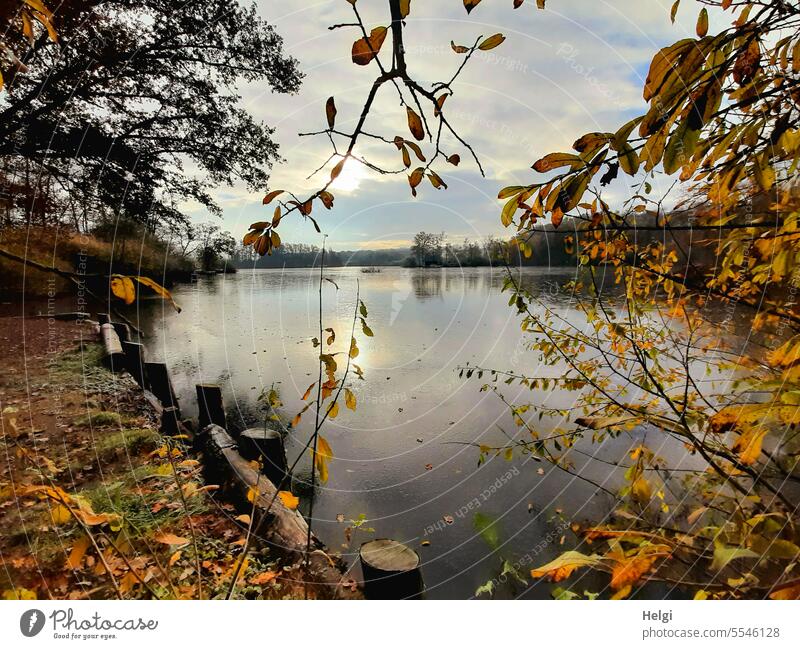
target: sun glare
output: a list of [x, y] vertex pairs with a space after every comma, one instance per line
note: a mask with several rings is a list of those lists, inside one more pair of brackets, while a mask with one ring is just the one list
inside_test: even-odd
[[364, 167], [359, 163], [349, 159], [344, 165], [341, 172], [332, 185], [332, 189], [347, 193], [355, 191], [359, 186], [361, 182], [366, 176]]

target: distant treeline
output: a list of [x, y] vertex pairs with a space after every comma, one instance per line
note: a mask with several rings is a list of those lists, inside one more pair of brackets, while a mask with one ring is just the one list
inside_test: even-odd
[[[410, 248], [337, 251], [326, 248], [325, 265], [331, 267], [362, 266], [447, 267], [475, 267], [502, 264], [506, 259], [511, 265], [536, 266], [571, 266], [576, 264], [575, 256], [564, 240], [570, 231], [556, 231], [550, 228], [544, 230], [528, 243], [534, 251], [529, 258], [523, 257], [514, 241], [488, 237], [480, 241], [465, 239], [459, 242], [449, 241], [444, 233], [435, 234], [423, 232], [416, 234]], [[271, 255], [258, 257], [250, 247], [238, 246], [231, 256], [228, 262], [238, 268], [301, 268], [318, 266], [320, 259], [320, 248], [312, 244], [283, 243], [280, 248], [273, 250]]]

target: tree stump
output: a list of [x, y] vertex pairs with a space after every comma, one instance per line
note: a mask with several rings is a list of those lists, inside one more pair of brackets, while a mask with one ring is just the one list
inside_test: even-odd
[[237, 441], [240, 454], [249, 461], [262, 460], [262, 472], [276, 487], [280, 487], [288, 472], [288, 467], [285, 452], [282, 433], [278, 430], [263, 427], [248, 429], [241, 432]]
[[104, 350], [104, 361], [108, 364], [112, 371], [120, 371], [126, 367], [125, 361], [125, 357], [122, 344], [113, 326], [109, 324], [104, 324], [100, 326], [100, 335]]
[[423, 590], [423, 584], [419, 567], [420, 558], [416, 552], [402, 543], [389, 539], [378, 539], [361, 544], [360, 559], [364, 580], [364, 589], [367, 599], [419, 599]]

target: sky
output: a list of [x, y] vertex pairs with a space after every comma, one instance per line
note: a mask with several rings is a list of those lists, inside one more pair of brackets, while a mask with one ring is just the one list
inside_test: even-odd
[[[613, 131], [645, 108], [640, 91], [653, 54], [661, 47], [693, 34], [700, 5], [694, 0], [683, 0], [674, 25], [668, 19], [672, 0], [547, 0], [547, 10], [537, 10], [533, 0], [514, 11], [511, 0], [484, 0], [468, 16], [461, 0], [413, 0], [404, 36], [410, 73], [416, 80], [429, 83], [449, 79], [464, 57], [450, 50], [450, 41], [471, 45], [478, 36], [502, 33], [507, 39], [492, 51], [476, 53], [456, 82], [445, 106], [449, 121], [477, 153], [487, 174], [482, 178], [468, 151], [453, 140], [447, 141], [446, 151], [460, 154], [461, 164], [457, 168], [443, 162], [435, 169], [450, 189], [437, 191], [425, 181], [415, 199], [411, 195], [405, 174], [383, 176], [350, 161], [332, 190], [336, 197], [333, 211], [326, 211], [316, 202], [314, 212], [333, 250], [368, 249], [406, 246], [417, 231], [446, 231], [449, 240], [512, 235], [499, 222], [498, 190], [506, 185], [531, 183], [537, 175], [529, 168], [536, 159], [551, 151], [567, 151], [579, 136], [590, 131]], [[332, 152], [326, 137], [299, 137], [299, 132], [325, 129], [325, 101], [334, 95], [338, 111], [336, 126], [351, 131], [377, 72], [376, 65], [355, 66], [350, 59], [351, 44], [361, 35], [353, 28], [329, 30], [329, 25], [353, 21], [351, 5], [345, 0], [295, 1], [257, 0], [260, 13], [284, 38], [285, 51], [298, 59], [305, 77], [300, 92], [292, 96], [274, 94], [262, 83], [241, 87], [243, 105], [258, 119], [273, 127], [283, 160], [273, 168], [268, 189], [288, 189], [304, 197], [323, 185], [330, 171], [306, 179]], [[239, 185], [219, 188], [215, 194], [224, 211], [224, 227], [240, 239], [251, 222], [271, 218], [273, 206], [261, 206], [262, 192], [255, 193]], [[370, 132], [410, 138], [405, 113], [393, 88], [386, 84], [365, 126]], [[321, 238], [310, 223], [294, 213], [278, 229], [284, 241], [320, 244]], [[365, 142], [357, 149], [372, 161], [393, 169], [401, 168], [400, 154], [392, 144]], [[387, 0], [358, 0], [358, 8], [368, 28], [389, 24]], [[634, 179], [625, 177], [604, 189], [604, 199], [617, 206], [632, 194]], [[712, 14], [712, 31], [726, 19]], [[667, 187], [667, 179], [656, 179], [654, 191]], [[390, 35], [382, 51], [390, 53]], [[209, 220], [196, 212], [195, 219]]]

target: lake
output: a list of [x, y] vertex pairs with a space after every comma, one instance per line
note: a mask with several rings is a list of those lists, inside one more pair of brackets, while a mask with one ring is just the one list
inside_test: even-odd
[[[494, 393], [479, 389], [491, 377], [460, 379], [458, 369], [466, 363], [540, 376], [554, 369], [538, 367], [537, 354], [527, 349], [515, 309], [508, 307], [508, 294], [501, 293], [504, 269], [387, 269], [367, 275], [356, 268], [331, 268], [324, 273], [339, 286], [324, 282], [324, 326], [336, 329], [338, 343], [348, 341], [357, 285], [368, 308], [372, 338], [357, 334], [365, 380], [352, 380], [358, 404], [356, 413], [342, 406], [337, 419], [328, 421], [323, 431], [334, 452], [328, 483], [317, 487], [314, 503], [314, 532], [350, 564], [357, 562], [358, 545], [369, 539], [387, 537], [404, 542], [420, 553], [427, 598], [470, 598], [481, 584], [499, 576], [504, 560], [518, 568], [528, 585], [506, 578], [497, 580], [495, 597], [549, 598], [553, 584], [532, 582], [528, 570], [546, 562], [577, 543], [569, 524], [599, 520], [614, 507], [614, 499], [582, 480], [529, 456], [493, 457], [479, 465], [478, 444], [500, 446], [520, 434], [507, 409]], [[195, 284], [176, 287], [173, 297], [184, 308], [180, 315], [161, 302], [146, 302], [142, 313], [149, 359], [167, 361], [184, 414], [196, 414], [195, 383], [205, 382], [223, 385], [226, 408], [244, 426], [258, 425], [259, 393], [274, 386], [280, 395], [287, 421], [306, 404], [300, 397], [317, 377], [317, 353], [310, 341], [317, 336], [318, 269], [248, 271], [202, 278]], [[605, 441], [601, 446], [578, 445], [587, 455], [573, 453], [574, 471], [616, 492], [622, 476], [590, 455], [610, 460], [635, 443], [636, 432]], [[574, 275], [574, 269], [527, 268], [519, 271], [523, 285], [567, 318], [582, 318], [560, 287]], [[314, 430], [311, 409], [286, 441], [290, 463]], [[551, 390], [525, 393], [525, 401], [569, 408], [575, 394]], [[589, 574], [581, 580], [581, 589], [600, 590], [608, 579]], [[509, 402], [520, 394], [520, 387], [502, 385]], [[310, 464], [304, 457], [297, 475], [308, 480]], [[362, 516], [367, 520], [346, 539], [346, 529]], [[541, 421], [542, 435], [561, 422]]]

